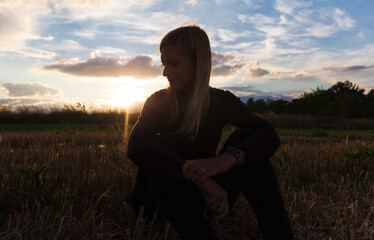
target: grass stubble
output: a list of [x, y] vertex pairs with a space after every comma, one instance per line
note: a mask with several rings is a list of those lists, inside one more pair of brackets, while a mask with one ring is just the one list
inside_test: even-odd
[[[9, 221], [8, 231], [0, 239], [150, 239], [158, 240], [179, 239], [173, 228], [167, 222], [160, 224], [151, 223], [147, 224], [139, 217], [135, 226], [130, 227], [123, 201], [129, 201], [131, 191], [136, 175], [136, 167], [125, 155], [126, 150], [122, 134], [115, 131], [98, 133], [92, 132], [60, 133], [30, 132], [16, 133], [4, 132], [0, 134], [0, 207], [4, 208]], [[296, 239], [374, 239], [374, 141], [370, 139], [352, 139], [294, 136], [282, 136], [282, 145], [273, 158], [273, 164], [278, 176], [286, 206]], [[249, 205], [241, 195], [238, 201], [228, 216], [219, 221], [210, 219], [212, 225], [219, 237], [226, 239], [259, 239], [261, 235], [256, 219]]]

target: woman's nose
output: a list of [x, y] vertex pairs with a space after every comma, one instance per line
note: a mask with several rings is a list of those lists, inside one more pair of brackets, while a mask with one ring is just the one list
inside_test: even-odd
[[165, 77], [169, 75], [169, 70], [167, 66], [164, 66], [163, 72], [163, 76], [165, 76]]

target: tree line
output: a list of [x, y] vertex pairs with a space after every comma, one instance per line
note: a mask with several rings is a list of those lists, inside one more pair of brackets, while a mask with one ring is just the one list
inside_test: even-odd
[[253, 112], [264, 113], [274, 113], [295, 114], [315, 116], [324, 116], [344, 118], [374, 118], [374, 89], [371, 89], [366, 95], [364, 89], [359, 88], [359, 86], [349, 81], [340, 82], [340, 81], [335, 84], [326, 90], [317, 87], [317, 89], [310, 92], [304, 92], [299, 98], [288, 101], [282, 99], [274, 100], [269, 99], [267, 100], [260, 99], [255, 101], [251, 98], [247, 100], [247, 105]]
[[[304, 120], [312, 116], [315, 122], [317, 118], [324, 119], [323, 122], [329, 122], [333, 119], [374, 118], [374, 89], [370, 90], [367, 94], [355, 84], [345, 80], [345, 82], [338, 82], [327, 90], [319, 88], [310, 92], [304, 92], [301, 97], [291, 101], [281, 100], [261, 100], [254, 101], [251, 97], [247, 102], [248, 107], [254, 112], [259, 113], [264, 116], [272, 116], [273, 119], [276, 114], [281, 120], [293, 122], [289, 119], [294, 116], [298, 119], [304, 116]], [[98, 111], [87, 111], [86, 105], [78, 103], [75, 105], [66, 105], [61, 108], [51, 107], [49, 111], [40, 107], [34, 106], [18, 106], [15, 108], [9, 105], [0, 103], [0, 124], [12, 123], [55, 124], [104, 124], [123, 123], [126, 115], [124, 111], [111, 110], [96, 112]], [[130, 124], [135, 123], [138, 117], [139, 112], [129, 114], [129, 120]]]

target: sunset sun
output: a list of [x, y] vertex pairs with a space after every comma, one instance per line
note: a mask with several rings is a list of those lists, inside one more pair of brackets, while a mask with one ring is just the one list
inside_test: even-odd
[[113, 106], [126, 108], [130, 107], [133, 103], [145, 100], [145, 96], [144, 92], [140, 89], [135, 87], [124, 87], [115, 91], [112, 101]]

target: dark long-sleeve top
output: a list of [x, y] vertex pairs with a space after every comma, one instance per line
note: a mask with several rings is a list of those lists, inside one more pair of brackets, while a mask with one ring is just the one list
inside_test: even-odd
[[[252, 130], [253, 134], [244, 141], [235, 146], [245, 152], [247, 161], [254, 161], [266, 158], [272, 157], [280, 144], [279, 138], [272, 125], [265, 120], [253, 114], [247, 106], [238, 98], [230, 92], [214, 88], [210, 88], [210, 105], [207, 113], [201, 122], [196, 138], [180, 137], [172, 135], [178, 125], [178, 120], [170, 123], [170, 105], [167, 101], [167, 97], [165, 89], [156, 92], [147, 99], [137, 122], [134, 126], [131, 132], [128, 144], [127, 155], [137, 166], [153, 173], [175, 178], [181, 175], [183, 165], [186, 160], [212, 157], [216, 156], [217, 147], [221, 137], [223, 128], [227, 124], [231, 124], [239, 128], [246, 128]], [[174, 142], [178, 149], [178, 154], [171, 151], [152, 140], [152, 137], [158, 134], [169, 136]]]

